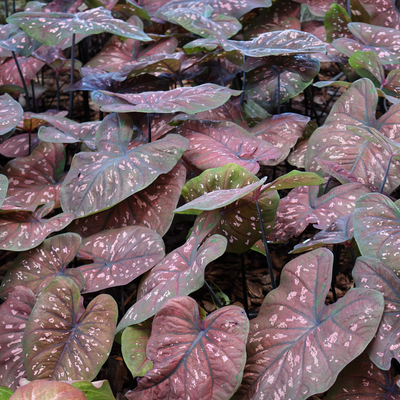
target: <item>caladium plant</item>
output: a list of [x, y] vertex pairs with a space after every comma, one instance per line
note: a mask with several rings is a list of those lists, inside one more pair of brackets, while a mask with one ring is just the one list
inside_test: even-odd
[[[215, 399], [307, 399], [318, 392], [321, 399], [364, 397], [398, 398], [399, 352], [398, 336], [400, 199], [400, 144], [399, 13], [393, 0], [353, 0], [347, 3], [328, 0], [243, 0], [208, 0], [201, 3], [187, 0], [55, 0], [47, 4], [32, 2], [15, 10], [9, 7], [6, 24], [0, 27], [0, 367], [0, 398], [115, 400], [119, 398], [157, 400], [168, 398]], [[65, 96], [76, 97], [66, 112]], [[285, 251], [294, 257], [285, 267]]]

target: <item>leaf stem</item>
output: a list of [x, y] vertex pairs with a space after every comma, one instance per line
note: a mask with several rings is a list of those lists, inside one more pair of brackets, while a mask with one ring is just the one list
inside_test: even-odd
[[244, 304], [244, 308], [247, 316], [249, 319], [249, 312], [247, 298], [247, 290], [246, 273], [246, 269], [244, 257], [244, 253], [242, 253], [240, 254], [241, 258], [241, 263], [242, 281], [242, 285]]
[[26, 100], [26, 104], [29, 112], [30, 111], [32, 110], [28, 91], [24, 77], [21, 70], [18, 62], [17, 57], [14, 51], [12, 51], [12, 54], [21, 80], [24, 90]]
[[280, 93], [281, 86], [280, 81], [280, 72], [278, 72], [277, 93], [277, 114], [280, 114], [280, 106], [281, 102]]
[[151, 114], [149, 113], [147, 113], [147, 117], [148, 129], [148, 143], [151, 143]]
[[220, 58], [217, 59], [217, 60], [219, 72], [220, 84], [222, 86], [224, 86], [224, 82], [223, 78], [221, 62]]
[[60, 108], [60, 95], [59, 78], [57, 71], [56, 73], [55, 79], [56, 83], [57, 99], [57, 109], [59, 112]]
[[[71, 70], [70, 75], [71, 73], [70, 80], [70, 84], [72, 85], [74, 82], [74, 68], [75, 46], [75, 34], [73, 34], [72, 38], [71, 57]], [[74, 91], [73, 91], [70, 92], [69, 111], [68, 115], [72, 120], [73, 106]]]
[[256, 198], [255, 202], [259, 219], [263, 241], [265, 249], [266, 256], [267, 262], [268, 267], [271, 279], [272, 288], [274, 289], [276, 288], [276, 284], [273, 270], [273, 266], [271, 256], [270, 256], [268, 244], [266, 239], [266, 235], [261, 212], [258, 201]]
[[38, 112], [36, 101], [35, 95], [34, 82], [32, 78], [31, 83], [32, 99], [33, 104], [33, 108], [34, 112]]
[[223, 306], [214, 292], [207, 282], [208, 281], [204, 280], [206, 286], [210, 293], [218, 308], [222, 308]]
[[[243, 71], [242, 80], [242, 91], [240, 99], [240, 105], [243, 106], [245, 92], [246, 80], [246, 73], [247, 72]], [[243, 54], [243, 63], [245, 62], [246, 58], [245, 54], [244, 56]]]
[[391, 154], [389, 158], [387, 166], [380, 189], [379, 188], [379, 193], [383, 193], [384, 186], [385, 186], [389, 171], [391, 162], [392, 160], [393, 154]]
[[332, 279], [331, 284], [333, 299], [335, 303], [337, 300], [337, 298], [336, 294], [335, 287], [336, 278], [339, 272], [340, 266], [340, 260], [342, 249], [342, 245], [338, 244], [334, 244], [333, 247], [334, 263], [333, 261]]

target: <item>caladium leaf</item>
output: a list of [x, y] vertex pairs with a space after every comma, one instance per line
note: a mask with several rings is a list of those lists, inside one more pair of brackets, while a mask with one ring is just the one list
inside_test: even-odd
[[0, 135], [4, 135], [16, 127], [20, 121], [23, 115], [23, 109], [20, 104], [16, 101], [8, 94], [3, 94], [5, 95], [0, 96]]
[[100, 122], [98, 121], [85, 122], [80, 124], [67, 118], [57, 116], [45, 115], [41, 114], [39, 115], [32, 114], [54, 126], [50, 127], [41, 126], [38, 133], [39, 139], [47, 142], [58, 143], [73, 143], [82, 142], [86, 144], [90, 149], [94, 150], [95, 146], [94, 141], [96, 132]]
[[23, 386], [19, 387], [15, 393], [11, 396], [10, 400], [23, 400], [27, 399], [32, 400], [87, 400], [85, 394], [80, 390], [67, 383], [43, 380], [35, 380]]
[[352, 213], [356, 206], [356, 201], [365, 194], [370, 192], [368, 188], [360, 183], [350, 183], [336, 187], [326, 194], [318, 197], [319, 187], [313, 186], [306, 186], [293, 189], [285, 198], [281, 199], [278, 207], [276, 223], [272, 231], [268, 236], [269, 240], [276, 241], [285, 241], [292, 237], [297, 236], [302, 233], [309, 223], [313, 223], [316, 229], [326, 229], [335, 221], [341, 217]]
[[164, 12], [160, 11], [157, 15], [162, 16], [170, 22], [180, 25], [190, 32], [203, 37], [214, 37], [207, 32], [210, 30], [215, 31], [227, 38], [234, 36], [242, 27], [241, 23], [235, 18], [223, 15], [217, 15], [211, 17], [213, 10], [211, 6], [208, 5], [203, 7], [185, 8], [180, 8], [174, 9]]
[[383, 312], [384, 304], [383, 296], [378, 291], [361, 288], [352, 289], [342, 298], [330, 306], [325, 306], [325, 301], [331, 282], [333, 255], [328, 249], [318, 249], [298, 257], [287, 264], [282, 271], [279, 287], [268, 294], [261, 307], [258, 317], [251, 321], [247, 350], [248, 356], [242, 385], [233, 398], [240, 399], [262, 398], [269, 400], [276, 398], [282, 394], [287, 398], [303, 400], [316, 393], [324, 392], [334, 383], [340, 370], [362, 352], [374, 336]]
[[186, 181], [186, 168], [179, 162], [169, 173], [160, 175], [155, 181], [146, 188], [139, 192], [129, 197], [108, 210], [83, 218], [75, 220], [67, 229], [77, 233], [82, 237], [87, 237], [107, 229], [113, 229], [128, 226], [138, 225], [147, 227], [157, 232], [160, 236], [164, 236], [168, 230], [172, 222], [174, 216], [173, 211], [177, 206], [180, 196], [181, 190]]
[[214, 235], [210, 237], [200, 246], [209, 231], [210, 225], [214, 224], [213, 220], [201, 216], [197, 218], [191, 234], [186, 243], [169, 254], [149, 272], [145, 275], [141, 282], [138, 292], [138, 297], [137, 301], [128, 311], [117, 326], [117, 332], [128, 326], [140, 323], [155, 315], [164, 303], [171, 298], [181, 296], [188, 295], [194, 291], [202, 287], [204, 283], [204, 270], [207, 265], [225, 252], [227, 242], [225, 238], [219, 235]]
[[130, 226], [117, 229], [106, 230], [91, 236], [83, 240], [79, 250], [78, 257], [85, 259], [90, 259], [94, 262], [82, 266], [78, 268], [85, 278], [85, 284], [82, 293], [88, 293], [102, 290], [109, 287], [122, 286], [130, 282], [137, 277], [148, 271], [164, 257], [164, 244], [161, 237], [155, 232], [148, 228], [137, 226]]
[[[347, 126], [358, 126], [363, 125], [377, 129], [385, 136], [393, 140], [398, 141], [400, 103], [393, 106], [378, 120], [375, 119], [376, 108], [378, 97], [376, 89], [370, 80], [363, 78], [353, 83], [349, 89], [337, 100], [323, 126], [317, 129], [309, 139], [306, 156], [306, 170], [317, 171], [321, 169], [316, 159], [332, 161], [341, 165], [355, 175], [359, 181], [372, 187], [380, 187], [388, 164], [382, 161], [388, 159], [389, 154], [385, 147], [370, 142], [362, 136], [347, 130]], [[398, 160], [393, 160], [390, 167], [385, 188], [385, 192], [390, 194], [400, 183], [400, 164]], [[343, 149], [344, 145], [347, 149], [344, 153]]]
[[66, 177], [61, 190], [61, 204], [64, 210], [72, 212], [77, 216], [81, 217], [101, 211], [114, 205], [151, 184], [159, 175], [169, 172], [178, 161], [188, 145], [188, 140], [176, 135], [169, 135], [164, 138], [152, 143], [142, 145], [128, 150], [129, 142], [132, 135], [132, 122], [128, 116], [113, 114], [106, 117], [100, 125], [96, 134], [96, 146], [97, 152], [90, 153], [82, 152], [74, 156], [71, 168]]
[[359, 257], [352, 272], [355, 283], [358, 287], [363, 287], [376, 290], [383, 294], [385, 301], [385, 309], [375, 338], [367, 349], [367, 352], [372, 362], [381, 369], [385, 370], [389, 370], [391, 366], [391, 361], [393, 357], [398, 361], [400, 360], [399, 343], [400, 323], [399, 319], [400, 301], [400, 281], [396, 274], [381, 262], [375, 258], [365, 257]]
[[4, 212], [0, 212], [0, 230], [3, 232], [0, 238], [0, 248], [4, 250], [15, 251], [22, 251], [31, 249], [39, 245], [50, 233], [64, 229], [74, 218], [74, 214], [62, 213], [57, 215], [49, 219], [42, 218], [50, 213], [54, 207], [54, 202], [50, 202], [33, 212], [26, 211]]
[[287, 160], [289, 164], [297, 167], [298, 168], [305, 168], [305, 160], [308, 143], [308, 140], [303, 140], [297, 144], [295, 148], [289, 155], [287, 159]]
[[[159, 113], [184, 112], [189, 114], [193, 114], [218, 107], [225, 103], [232, 96], [240, 95], [240, 91], [230, 89], [214, 84], [205, 84], [195, 87], [186, 87], [174, 89], [166, 92], [161, 91], [136, 94], [120, 94], [103, 91], [99, 92], [106, 95], [111, 95], [118, 100], [121, 99], [125, 104], [106, 105], [101, 107], [101, 110], [107, 112], [132, 112]], [[97, 105], [102, 105], [95, 101], [96, 91], [92, 95], [92, 99]]]
[[113, 340], [118, 311], [117, 305], [111, 296], [103, 294], [98, 296], [90, 302], [83, 314], [79, 313], [81, 298], [79, 289], [71, 279], [67, 278], [57, 277], [45, 288], [37, 301], [26, 326], [23, 341], [23, 349], [25, 356], [25, 363], [28, 379], [73, 380], [91, 380], [95, 377], [110, 353]]
[[371, 17], [371, 23], [375, 25], [397, 29], [400, 29], [400, 12], [394, 0], [380, 0], [377, 4], [375, 0], [361, 0], [362, 5]]
[[331, 176], [338, 180], [342, 184], [354, 182], [358, 183], [359, 182], [356, 176], [352, 173], [339, 164], [326, 160], [322, 160], [317, 158], [316, 161], [321, 166], [323, 170]]
[[364, 196], [358, 200], [355, 208], [353, 221], [354, 227], [354, 235], [362, 255], [379, 259], [381, 261], [395, 272], [400, 277], [400, 267], [398, 261], [398, 256], [399, 246], [398, 241], [400, 237], [400, 211], [396, 205], [388, 197], [378, 193], [371, 193]]
[[[246, 71], [253, 70], [247, 74], [248, 83], [246, 85], [246, 92], [248, 96], [269, 111], [275, 108], [278, 104], [278, 99], [282, 103], [296, 96], [312, 83], [313, 78], [319, 73], [320, 61], [316, 59], [311, 59], [298, 55], [283, 57], [273, 56], [260, 59], [247, 59], [242, 68]], [[255, 65], [257, 66], [254, 70]]]
[[338, 376], [336, 383], [331, 388], [326, 395], [326, 400], [357, 400], [363, 398], [372, 398], [384, 400], [394, 400], [400, 397], [400, 389], [398, 385], [398, 377], [394, 370], [387, 371], [383, 371], [371, 362], [366, 353], [363, 353], [346, 367]]
[[264, 191], [260, 196], [257, 190], [264, 182], [265, 177], [260, 181], [256, 176], [237, 164], [226, 164], [225, 166], [206, 170], [199, 176], [191, 180], [183, 187], [182, 192], [187, 204], [174, 211], [179, 213], [200, 214], [204, 209], [208, 217], [214, 219], [216, 226], [211, 228], [209, 234], [222, 234], [228, 239], [228, 251], [237, 253], [251, 248], [253, 244], [261, 238], [261, 233], [255, 199], [258, 200], [265, 229], [268, 233], [272, 228], [275, 220], [279, 197], [276, 190]]
[[[127, 394], [128, 399], [168, 398], [172, 393], [179, 398], [195, 398], [207, 400], [224, 400], [230, 398], [240, 384], [246, 357], [246, 341], [249, 327], [249, 323], [244, 310], [236, 306], [230, 306], [217, 310], [202, 321], [199, 315], [198, 305], [195, 300], [189, 297], [177, 297], [166, 302], [158, 312], [153, 321], [152, 333], [147, 346], [147, 355], [154, 363], [154, 367], [139, 381], [137, 389]], [[184, 384], [190, 375], [190, 384]]]
[[295, 246], [293, 250], [289, 253], [291, 254], [300, 253], [318, 248], [324, 246], [332, 244], [339, 244], [351, 240], [354, 236], [353, 218], [353, 214], [349, 214], [339, 218], [326, 228], [316, 234], [312, 239], [308, 239], [302, 243]]
[[18, 26], [32, 38], [46, 45], [53, 46], [57, 45], [64, 39], [78, 33], [88, 35], [106, 32], [123, 37], [145, 41], [152, 41], [142, 30], [135, 26], [118, 19], [114, 19], [110, 11], [100, 7], [75, 14], [67, 13], [48, 13], [44, 14], [41, 12], [23, 12], [12, 14], [6, 21]]
[[65, 150], [63, 144], [54, 144], [43, 142], [27, 157], [19, 157], [7, 163], [1, 172], [9, 179], [8, 195], [2, 207], [3, 210], [12, 210], [19, 209], [33, 211], [40, 205], [54, 201], [58, 206], [60, 194], [59, 196], [61, 184], [64, 178], [64, 169], [66, 158]]
[[40, 44], [36, 42], [23, 32], [19, 30], [17, 26], [10, 24], [0, 26], [0, 57], [8, 57], [12, 56], [12, 52], [14, 52], [24, 56], [29, 56]]
[[[262, 121], [254, 127], [249, 130], [250, 133], [259, 138], [273, 144], [276, 148], [280, 150], [282, 154], [276, 161], [276, 165], [285, 160], [289, 153], [291, 148], [295, 145], [297, 141], [303, 134], [303, 132], [307, 125], [310, 119], [309, 117], [293, 113], [284, 113], [272, 116]], [[263, 161], [263, 165], [272, 165], [272, 163], [267, 161]]]
[[5, 296], [18, 285], [22, 285], [32, 290], [35, 295], [39, 296], [47, 285], [54, 279], [59, 276], [64, 276], [72, 279], [80, 290], [84, 287], [85, 281], [81, 272], [76, 269], [66, 267], [71, 263], [78, 252], [81, 241], [80, 236], [74, 233], [66, 233], [46, 239], [41, 245], [36, 248], [20, 254], [15, 260], [7, 272], [2, 282], [0, 289], [0, 296]]
[[331, 5], [335, 2], [343, 7], [347, 6], [346, 5], [344, 0], [340, 0], [336, 1], [332, 0], [295, 0], [296, 2], [307, 5], [310, 9], [313, 15], [316, 16], [320, 17], [324, 17], [326, 14], [330, 9]]
[[[22, 87], [23, 86], [17, 67], [13, 58], [12, 57], [0, 66], [0, 85], [5, 85], [14, 84]], [[18, 63], [24, 78], [26, 85], [29, 85], [31, 81], [41, 69], [45, 64], [42, 62], [31, 57], [27, 57], [17, 56]]]
[[373, 51], [378, 55], [383, 65], [390, 64], [400, 64], [399, 58], [400, 54], [399, 50], [400, 40], [400, 30], [361, 23], [357, 23], [353, 22], [348, 24], [348, 28], [350, 31], [358, 40], [347, 38], [342, 38], [334, 40], [331, 44], [339, 51], [349, 57], [351, 57], [355, 51], [359, 50], [364, 51]]
[[[0, 144], [0, 154], [6, 157], [10, 158], [21, 157], [25, 157], [29, 156], [29, 133], [13, 136]], [[36, 134], [31, 134], [31, 152], [39, 145], [39, 140]]]
[[0, 305], [0, 316], [1, 320], [0, 327], [0, 349], [2, 349], [0, 357], [0, 385], [9, 387], [14, 390], [16, 389], [20, 379], [26, 376], [25, 374], [23, 357], [22, 352], [22, 340], [25, 327], [31, 312], [36, 302], [36, 298], [33, 292], [24, 286], [16, 286], [9, 294], [4, 303]]
[[0, 208], [1, 208], [6, 197], [8, 186], [9, 183], [7, 177], [3, 175], [0, 174]]
[[268, 142], [253, 136], [253, 135], [234, 123], [230, 122], [219, 122], [199, 120], [186, 121], [178, 127], [178, 134], [190, 140], [190, 145], [183, 155], [187, 160], [196, 167], [201, 170], [212, 168], [220, 167], [228, 163], [235, 163], [242, 166], [253, 173], [257, 173], [260, 168], [259, 163], [268, 163], [269, 160], [281, 158], [281, 151]]
[[150, 7], [145, 2], [149, 3], [149, 0], [142, 0], [138, 3], [144, 6], [149, 12], [151, 14], [158, 18], [162, 18], [162, 15], [166, 12], [182, 8], [196, 8], [200, 5], [206, 6], [211, 6], [213, 14], [228, 15], [238, 19], [243, 15], [254, 8], [265, 7], [271, 6], [271, 0], [245, 0], [240, 3], [234, 0], [206, 0], [200, 3], [198, 1], [188, 0], [175, 0], [167, 1], [163, 0], [155, 2]]
[[153, 368], [153, 362], [148, 359], [146, 353], [146, 347], [151, 334], [152, 324], [151, 320], [144, 321], [145, 322], [125, 328], [122, 333], [121, 342], [121, 349], [124, 360], [133, 377], [142, 377], [147, 372]]
[[325, 16], [324, 23], [326, 31], [326, 39], [327, 43], [332, 43], [333, 40], [343, 37], [351, 37], [351, 33], [347, 27], [348, 24], [352, 22], [351, 19], [344, 8], [337, 3], [333, 3], [330, 9]]
[[94, 400], [116, 400], [113, 394], [112, 390], [108, 381], [106, 380], [102, 380], [100, 381], [89, 382], [87, 381], [76, 381], [71, 383], [72, 386], [82, 391], [85, 395], [87, 399]]

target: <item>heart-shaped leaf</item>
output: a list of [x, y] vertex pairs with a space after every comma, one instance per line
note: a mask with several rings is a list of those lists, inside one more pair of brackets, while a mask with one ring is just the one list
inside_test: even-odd
[[339, 218], [326, 228], [316, 234], [312, 239], [308, 239], [302, 243], [295, 246], [294, 249], [289, 253], [291, 254], [300, 253], [318, 248], [324, 246], [332, 244], [338, 244], [343, 243], [352, 239], [354, 235], [353, 220], [353, 214], [349, 214]]
[[185, 122], [178, 127], [178, 133], [190, 140], [190, 145], [183, 155], [187, 160], [196, 167], [203, 171], [210, 168], [220, 167], [228, 163], [235, 163], [242, 166], [253, 173], [257, 173], [260, 167], [259, 163], [268, 163], [269, 160], [281, 158], [281, 151], [268, 142], [255, 137], [239, 126], [231, 122], [217, 122], [197, 120], [193, 120]]
[[58, 382], [42, 380], [35, 380], [21, 387], [11, 396], [10, 400], [27, 400], [25, 399], [34, 400], [88, 400], [83, 392], [69, 384], [64, 382]]
[[7, 177], [3, 175], [0, 174], [0, 208], [1, 208], [6, 197], [8, 186], [9, 183]]
[[372, 24], [396, 29], [400, 29], [400, 13], [399, 9], [394, 0], [361, 0], [363, 6], [370, 16]]
[[[379, 120], [375, 119], [376, 108], [378, 97], [376, 89], [370, 80], [363, 78], [353, 83], [350, 88], [337, 100], [323, 126], [317, 129], [309, 139], [306, 156], [306, 170], [317, 171], [322, 168], [317, 164], [317, 159], [332, 161], [341, 165], [355, 175], [359, 181], [372, 187], [381, 187], [387, 164], [381, 160], [387, 160], [389, 155], [385, 147], [370, 142], [362, 136], [347, 130], [347, 126], [358, 126], [363, 125], [377, 129], [385, 136], [395, 141], [399, 141], [400, 123], [400, 104], [392, 106]], [[400, 164], [397, 160], [393, 160], [390, 167], [385, 187], [385, 193], [391, 193], [400, 183]], [[347, 151], [342, 151], [345, 146]]]
[[200, 216], [196, 221], [191, 234], [186, 243], [169, 254], [149, 272], [145, 275], [138, 290], [138, 300], [128, 311], [117, 326], [117, 332], [128, 326], [140, 323], [155, 315], [164, 303], [171, 298], [179, 296], [187, 295], [203, 286], [204, 282], [204, 270], [207, 265], [225, 252], [227, 242], [225, 238], [219, 235], [214, 235], [210, 237], [200, 246], [207, 234], [214, 221]]
[[164, 236], [168, 230], [172, 222], [174, 216], [173, 211], [177, 206], [182, 188], [186, 181], [186, 169], [182, 164], [178, 163], [169, 173], [160, 175], [155, 181], [146, 188], [139, 192], [129, 197], [108, 210], [83, 218], [75, 220], [67, 229], [77, 233], [84, 238], [107, 229], [112, 229], [135, 225], [145, 226], [157, 232], [160, 236]]
[[113, 340], [118, 311], [117, 305], [111, 296], [103, 294], [98, 296], [90, 302], [83, 314], [79, 313], [81, 298], [78, 288], [73, 281], [68, 278], [57, 277], [45, 288], [37, 301], [26, 326], [23, 341], [23, 349], [25, 356], [25, 363], [28, 379], [75, 380], [91, 380], [95, 377], [110, 353]]
[[[296, 2], [307, 5], [310, 9], [310, 10], [313, 15], [313, 16], [324, 17], [329, 10], [334, 0], [295, 0]], [[339, 1], [334, 1], [336, 2], [344, 8], [346, 4], [345, 4], [344, 0], [337, 0]]]
[[106, 117], [100, 125], [96, 134], [96, 146], [97, 152], [90, 153], [82, 152], [74, 156], [71, 168], [61, 188], [61, 204], [63, 208], [81, 217], [101, 211], [114, 205], [151, 184], [159, 175], [169, 172], [178, 161], [188, 145], [188, 140], [177, 135], [168, 135], [163, 139], [128, 150], [128, 146], [132, 135], [132, 121], [128, 116], [112, 114]]
[[327, 229], [332, 223], [341, 217], [352, 213], [356, 206], [356, 202], [360, 197], [369, 192], [369, 190], [366, 186], [359, 183], [350, 183], [336, 187], [326, 194], [318, 197], [319, 187], [313, 186], [306, 186], [293, 189], [285, 198], [281, 199], [278, 207], [276, 223], [272, 231], [268, 236], [270, 241], [284, 241], [301, 234], [309, 223], [313, 223], [316, 229]]
[[332, 43], [333, 40], [343, 37], [351, 37], [351, 33], [347, 27], [348, 24], [352, 22], [351, 19], [344, 8], [337, 3], [333, 3], [330, 9], [325, 16], [324, 23], [326, 31], [326, 39], [327, 43]]
[[366, 353], [364, 353], [352, 362], [339, 374], [336, 382], [328, 392], [326, 396], [326, 400], [355, 400], [371, 398], [386, 400], [394, 400], [400, 397], [400, 390], [398, 384], [398, 377], [393, 369], [389, 371], [383, 371], [371, 362]]
[[399, 242], [400, 234], [400, 211], [396, 205], [388, 197], [378, 193], [371, 193], [364, 196], [358, 200], [355, 208], [353, 221], [354, 227], [354, 235], [362, 255], [379, 259], [381, 261], [390, 268], [398, 275], [400, 275], [400, 269], [398, 261]]
[[91, 264], [86, 264], [78, 268], [85, 278], [85, 286], [82, 293], [88, 293], [102, 290], [109, 287], [122, 286], [130, 282], [147, 271], [164, 258], [164, 244], [162, 238], [155, 232], [148, 228], [137, 226], [131, 226], [122, 228], [103, 231], [98, 234], [93, 235], [83, 240], [79, 250], [78, 257], [94, 260]]
[[146, 351], [146, 347], [151, 334], [152, 324], [151, 320], [144, 321], [145, 322], [125, 328], [122, 333], [121, 342], [121, 348], [124, 360], [133, 377], [142, 377], [147, 372], [153, 368], [153, 363], [147, 358]]
[[192, 0], [175, 0], [167, 1], [163, 0], [159, 1], [145, 0], [141, 0], [140, 3], [148, 10], [150, 14], [158, 18], [162, 18], [162, 15], [166, 12], [182, 8], [196, 8], [200, 5], [205, 6], [211, 6], [213, 14], [229, 15], [235, 18], [239, 19], [241, 16], [254, 8], [264, 7], [268, 7], [272, 4], [270, 0], [244, 0], [240, 3], [234, 0], [206, 0], [200, 3]]
[[250, 399], [262, 397], [266, 400], [277, 398], [282, 395], [286, 398], [303, 400], [316, 393], [324, 392], [333, 384], [340, 370], [363, 351], [374, 336], [384, 308], [383, 296], [378, 291], [361, 288], [352, 289], [342, 298], [330, 306], [325, 306], [325, 299], [331, 283], [333, 256], [328, 249], [318, 249], [298, 257], [287, 264], [282, 271], [279, 287], [268, 294], [261, 307], [258, 317], [251, 321], [247, 350], [248, 355], [243, 382], [233, 399]]
[[[268, 142], [272, 143], [275, 147], [281, 151], [282, 155], [275, 161], [275, 166], [286, 159], [291, 149], [302, 135], [310, 119], [309, 117], [293, 113], [283, 113], [281, 114], [272, 116], [262, 121], [254, 127], [249, 130], [250, 133], [259, 138]], [[272, 162], [263, 161], [262, 165], [273, 165]]]
[[213, 37], [207, 32], [210, 30], [215, 31], [227, 38], [234, 36], [242, 27], [241, 23], [235, 18], [223, 15], [217, 15], [211, 17], [213, 11], [212, 7], [208, 5], [209, 6], [190, 8], [178, 8], [164, 12], [160, 11], [157, 15], [161, 15], [170, 22], [180, 25], [190, 32], [203, 37]]
[[24, 211], [6, 212], [0, 212], [0, 231], [2, 231], [2, 235], [0, 235], [0, 248], [4, 250], [15, 251], [21, 251], [28, 250], [37, 246], [51, 233], [64, 229], [74, 219], [74, 215], [69, 213], [62, 213], [45, 220], [43, 217], [50, 213], [54, 207], [54, 202], [50, 202], [33, 212]]
[[[23, 83], [22, 83], [18, 69], [13, 58], [11, 58], [4, 62], [0, 67], [0, 85], [5, 85], [14, 84], [23, 87]], [[31, 81], [41, 69], [45, 64], [37, 59], [31, 57], [27, 57], [17, 56], [17, 60], [26, 84], [29, 85]]]
[[357, 23], [353, 22], [348, 24], [348, 28], [358, 41], [350, 38], [342, 38], [334, 40], [331, 44], [339, 51], [349, 57], [351, 57], [355, 51], [359, 50], [364, 51], [373, 51], [378, 55], [383, 65], [390, 64], [399, 64], [400, 50], [399, 52], [400, 38], [400, 30], [389, 28], [384, 28], [380, 26], [371, 25], [364, 23]]
[[32, 38], [46, 45], [53, 46], [57, 45], [64, 39], [69, 37], [74, 34], [80, 33], [85, 35], [96, 34], [106, 32], [123, 37], [145, 41], [152, 41], [142, 30], [135, 26], [118, 19], [114, 19], [110, 11], [100, 7], [75, 14], [67, 13], [58, 13], [24, 12], [16, 13], [7, 18], [7, 22], [18, 26]]
[[11, 24], [7, 24], [0, 27], [0, 57], [8, 57], [12, 56], [12, 52], [20, 54], [24, 56], [29, 56], [35, 48], [37, 48], [40, 44], [34, 41], [17, 27]]
[[23, 109], [20, 104], [16, 101], [8, 94], [3, 94], [5, 95], [0, 96], [0, 135], [4, 135], [16, 127], [20, 121], [23, 115]]
[[225, 166], [206, 170], [199, 176], [191, 180], [183, 187], [182, 192], [187, 204], [174, 211], [199, 215], [204, 209], [208, 217], [214, 219], [216, 226], [210, 230], [210, 234], [220, 234], [228, 238], [228, 251], [237, 253], [245, 251], [253, 246], [253, 244], [261, 238], [261, 230], [255, 201], [257, 197], [266, 232], [272, 230], [276, 215], [276, 211], [279, 201], [279, 196], [275, 190], [265, 191], [259, 196], [256, 190], [264, 183], [265, 177], [260, 181], [256, 176], [237, 164], [226, 164]]
[[81, 291], [86, 283], [81, 272], [76, 269], [67, 267], [72, 261], [78, 252], [81, 241], [80, 236], [74, 233], [66, 233], [46, 239], [41, 245], [36, 248], [20, 254], [15, 260], [7, 272], [2, 282], [0, 289], [0, 296], [4, 297], [14, 288], [19, 285], [23, 285], [33, 291], [34, 294], [38, 296], [49, 283], [55, 278], [59, 276], [65, 276], [71, 278]]
[[[273, 110], [277, 106], [279, 101], [282, 103], [296, 96], [312, 83], [313, 78], [318, 74], [320, 65], [319, 60], [311, 59], [299, 55], [295, 56], [275, 56], [258, 59], [251, 58], [246, 60], [243, 69], [248, 71], [254, 69], [245, 76], [248, 81], [246, 85], [246, 92], [250, 98], [258, 103], [269, 111]], [[256, 64], [257, 68], [253, 69]]]
[[103, 105], [96, 100], [96, 91], [92, 95], [92, 100], [98, 105], [102, 106], [101, 110], [107, 112], [134, 112], [157, 113], [186, 112], [184, 113], [193, 114], [218, 107], [225, 103], [232, 96], [238, 95], [242, 92], [213, 84], [204, 84], [196, 87], [186, 87], [170, 90], [166, 92], [161, 91], [155, 92], [148, 92], [137, 94], [121, 94], [104, 91], [100, 91], [100, 93], [111, 96], [120, 100], [124, 101], [124, 104], [117, 104]]
[[[153, 321], [152, 333], [147, 346], [147, 355], [154, 363], [154, 367], [139, 381], [137, 390], [127, 393], [128, 399], [168, 398], [172, 393], [178, 398], [194, 398], [208, 400], [222, 400], [229, 399], [241, 382], [246, 356], [246, 341], [249, 327], [249, 323], [244, 310], [236, 306], [228, 306], [214, 312], [203, 321], [200, 319], [198, 306], [195, 300], [189, 297], [177, 297], [166, 302], [158, 312]], [[189, 375], [191, 384], [186, 384]]]
[[54, 126], [50, 127], [41, 126], [38, 135], [39, 139], [47, 142], [58, 143], [73, 143], [82, 142], [86, 144], [90, 149], [94, 150], [95, 146], [94, 141], [96, 132], [100, 122], [96, 121], [87, 122], [80, 124], [67, 118], [57, 116], [45, 115], [42, 114], [38, 115], [32, 114]]
[[23, 357], [22, 352], [22, 340], [25, 327], [31, 312], [36, 302], [36, 298], [32, 291], [24, 286], [17, 286], [9, 293], [7, 298], [4, 303], [0, 305], [0, 316], [1, 320], [0, 327], [0, 347], [2, 350], [0, 357], [0, 385], [8, 386], [14, 390], [16, 389], [20, 379], [26, 376], [25, 374]]
[[375, 365], [384, 370], [390, 370], [392, 357], [400, 361], [400, 339], [399, 341], [400, 327], [399, 313], [400, 307], [400, 281], [396, 274], [381, 262], [375, 258], [365, 257], [359, 257], [352, 272], [355, 283], [358, 287], [363, 287], [376, 290], [383, 294], [385, 301], [385, 309], [375, 338], [371, 343], [367, 350], [371, 360]]
[[61, 182], [64, 180], [64, 169], [66, 158], [65, 150], [63, 144], [56, 144], [41, 142], [39, 146], [27, 157], [19, 157], [7, 163], [1, 172], [8, 178], [9, 182], [8, 195], [2, 207], [5, 210], [13, 210], [17, 209], [33, 211], [40, 205], [52, 202], [59, 204]]
[[[29, 133], [13, 136], [0, 144], [0, 154], [6, 157], [10, 158], [21, 157], [25, 157], [29, 156]], [[38, 138], [37, 134], [31, 134], [31, 152], [38, 146], [40, 142]]]

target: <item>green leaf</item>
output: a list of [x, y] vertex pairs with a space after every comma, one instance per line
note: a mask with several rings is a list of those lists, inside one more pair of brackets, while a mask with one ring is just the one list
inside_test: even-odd
[[8, 186], [9, 185], [8, 178], [5, 176], [0, 174], [0, 208], [1, 208], [3, 204], [6, 197]]
[[87, 381], [81, 382], [75, 382], [71, 383], [72, 386], [77, 388], [83, 392], [87, 400], [116, 400], [111, 389], [110, 384], [105, 379], [104, 381], [86, 382]]
[[13, 396], [14, 391], [4, 386], [1, 386], [0, 389], [0, 400], [9, 400], [12, 394]]

